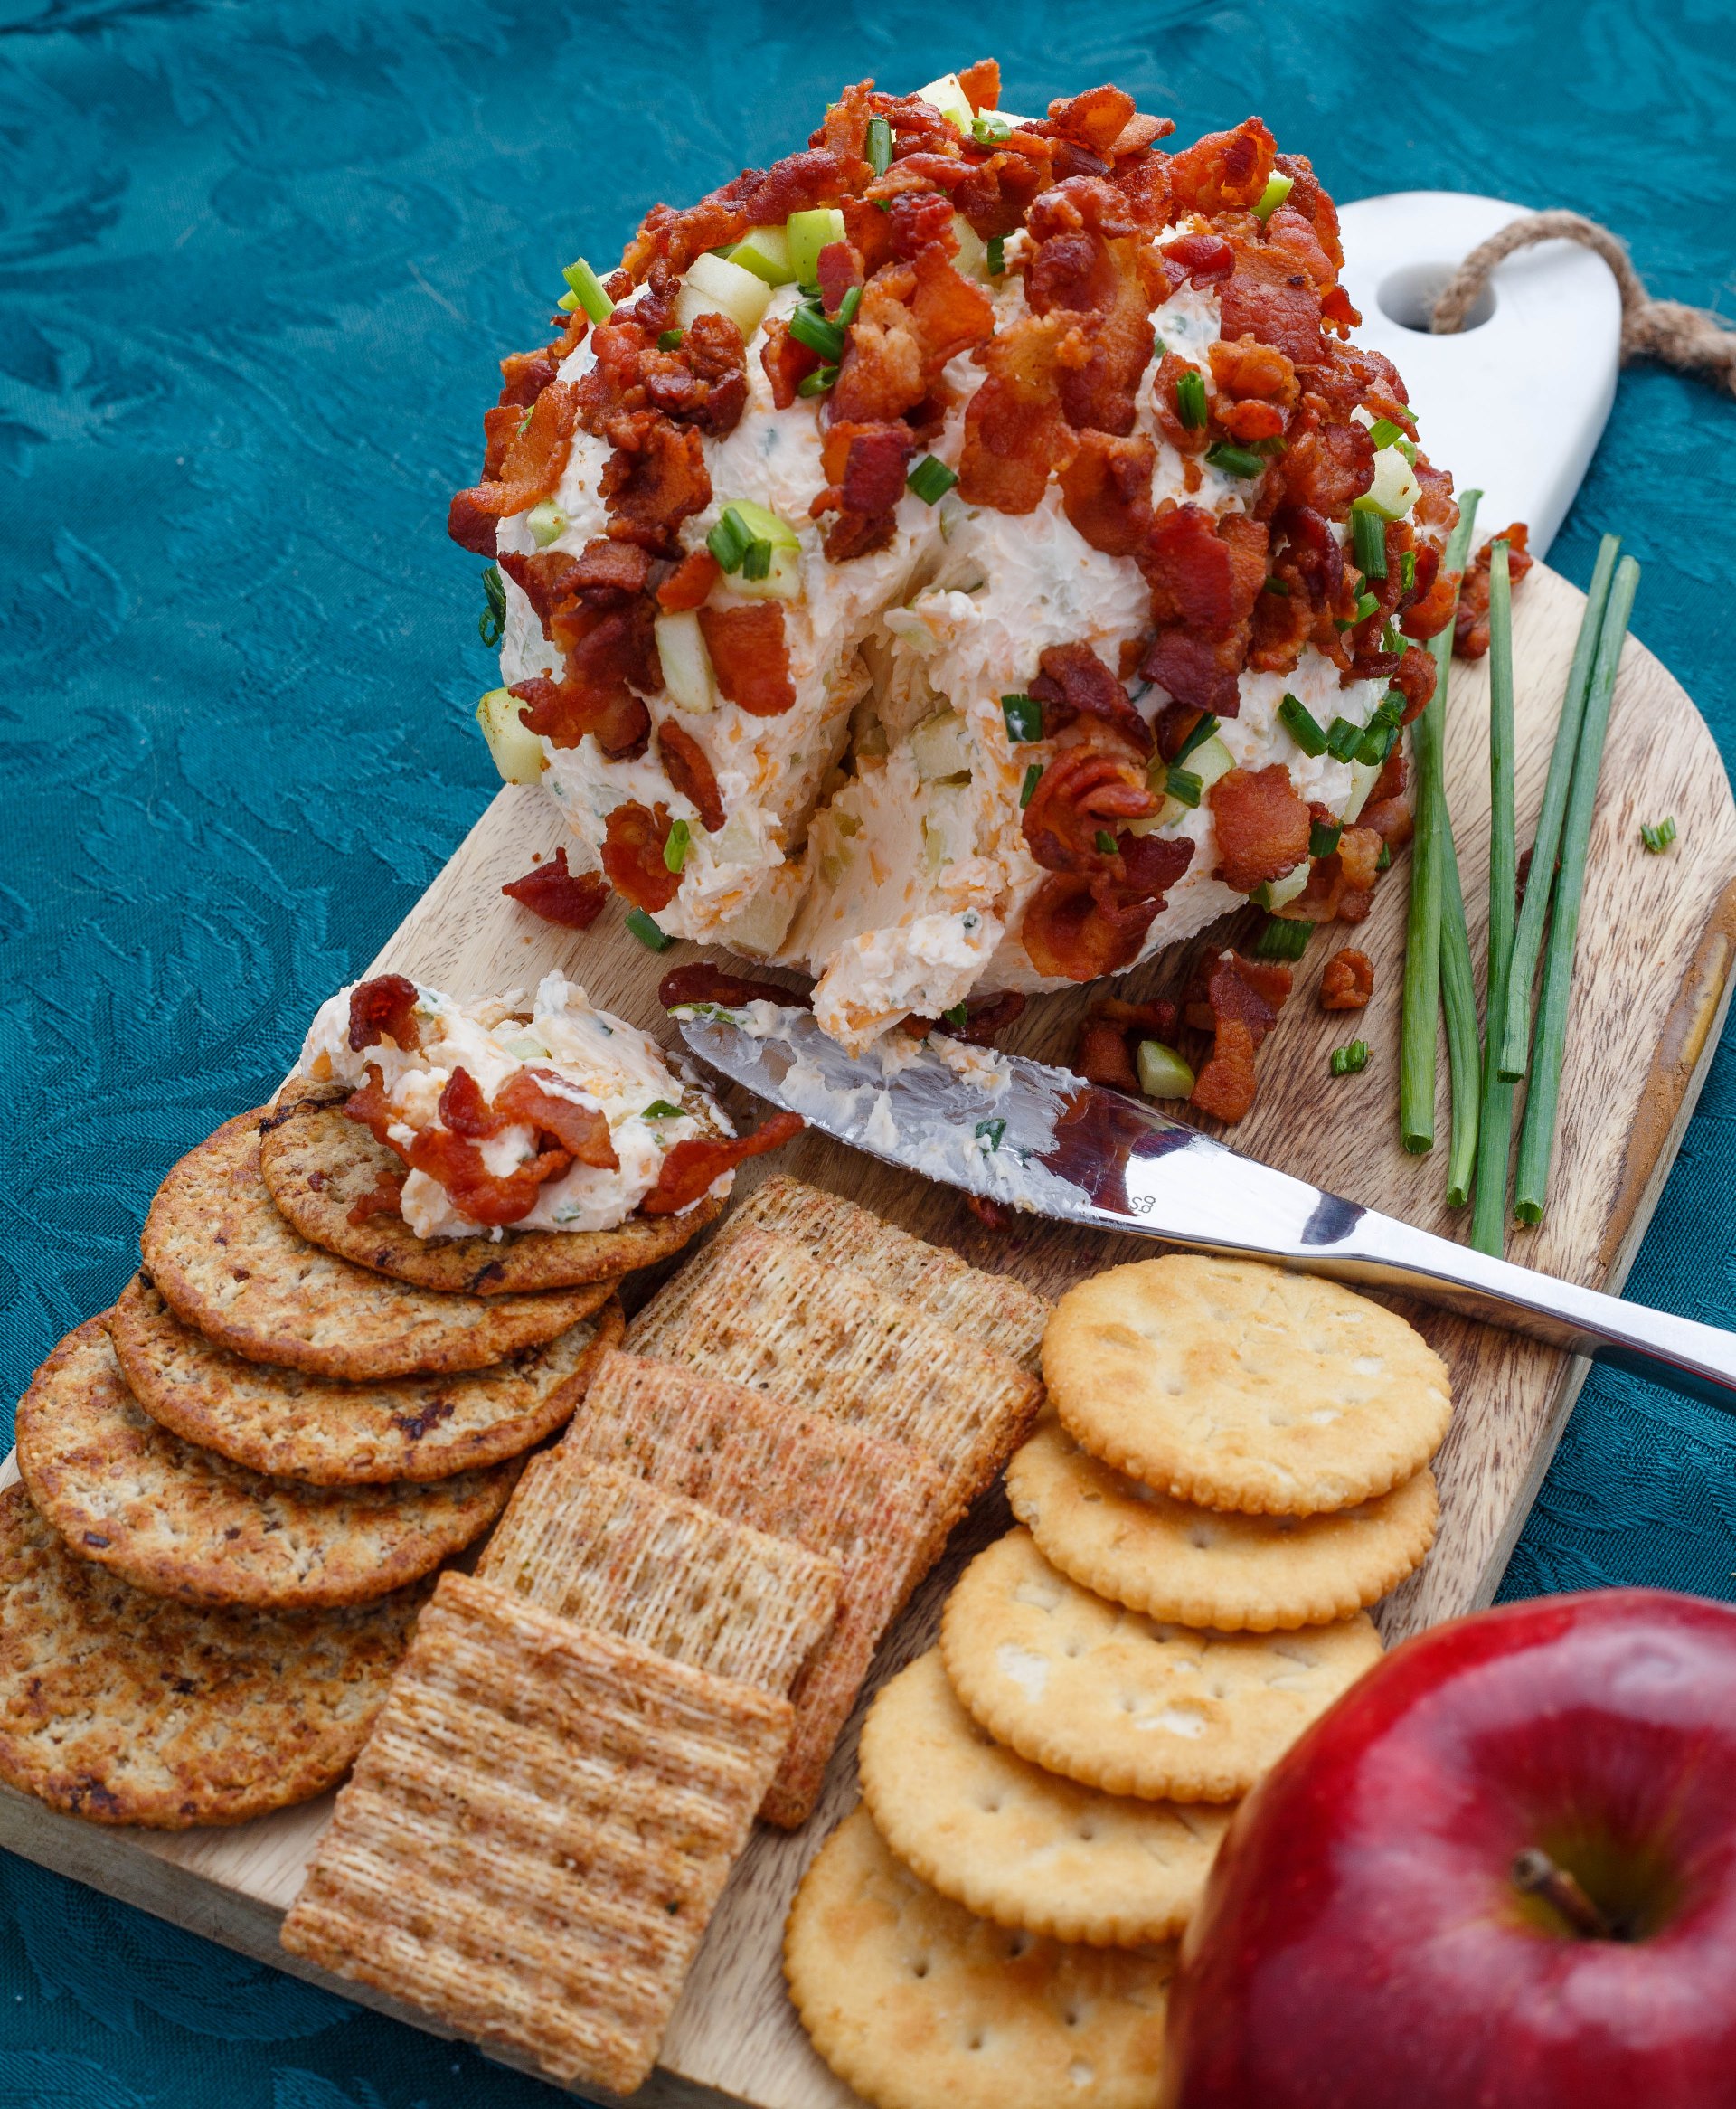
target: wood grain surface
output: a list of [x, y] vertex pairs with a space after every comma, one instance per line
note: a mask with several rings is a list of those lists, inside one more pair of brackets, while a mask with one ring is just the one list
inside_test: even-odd
[[[1618, 1289], [1680, 1141], [1730, 998], [1736, 934], [1736, 813], [1716, 746], [1689, 699], [1652, 654], [1631, 639], [1622, 660], [1590, 861], [1550, 1207], [1539, 1229], [1511, 1231], [1508, 1256], [1581, 1283]], [[1442, 1197], [1447, 1117], [1443, 1049], [1437, 1150], [1410, 1158], [1396, 1136], [1398, 1017], [1406, 892], [1402, 867], [1383, 881], [1368, 922], [1319, 932], [1296, 972], [1296, 988], [1260, 1059], [1260, 1102], [1230, 1140], [1247, 1153], [1430, 1231], [1465, 1235]], [[821, 1811], [794, 1837], [759, 1829], [728, 1889], [673, 2021], [657, 2074], [633, 2100], [657, 2109], [730, 2099], [773, 2109], [840, 2109], [855, 2099], [814, 2057], [784, 1997], [778, 1955], [783, 1916], [801, 1868], [854, 1798], [854, 1722], [833, 1765]], [[1451, 1366], [1458, 1412], [1439, 1461], [1442, 1527], [1429, 1561], [1378, 1613], [1389, 1641], [1489, 1602], [1563, 1425], [1586, 1366], [1545, 1348], [1444, 1314], [1406, 1307]], [[665, 967], [704, 955], [687, 945], [654, 958], [626, 932], [617, 903], [589, 933], [556, 931], [502, 898], [498, 889], [561, 841], [560, 821], [537, 792], [505, 788], [375, 962], [467, 997], [527, 984], [555, 966], [584, 984], [592, 1000], [667, 1036], [655, 987]], [[163, 1836], [87, 1827], [0, 1788], [0, 1844], [297, 1974], [330, 1983], [277, 1948], [275, 1933], [328, 1812], [323, 1802], [227, 1830]], [[1153, 1251], [1150, 1244], [1023, 1219], [1006, 1234], [985, 1231], [956, 1194], [807, 1134], [776, 1165], [858, 1200], [986, 1268], [1010, 1271], [1052, 1296], [1088, 1272]], [[1582, 601], [1577, 591], [1540, 564], [1514, 600], [1520, 840], [1532, 832]], [[1447, 735], [1449, 790], [1476, 955], [1486, 919], [1486, 671], [1456, 668]], [[929, 1643], [945, 1593], [964, 1560], [1007, 1521], [998, 1493], [978, 1506], [881, 1653], [877, 1682]], [[1005, 1045], [1064, 1062], [1088, 990], [1036, 999]], [[1375, 998], [1359, 1017], [1321, 1012], [1316, 991], [1326, 959], [1353, 942], [1375, 961]], [[1248, 912], [1125, 979], [1126, 994], [1170, 993], [1184, 981], [1194, 952], [1250, 934], [1257, 919]], [[1365, 1073], [1332, 1079], [1330, 1048], [1360, 1036], [1373, 1053]], [[1643, 851], [1638, 828], [1672, 813], [1679, 841], [1662, 857]], [[448, 2033], [348, 1984], [344, 1995]]]

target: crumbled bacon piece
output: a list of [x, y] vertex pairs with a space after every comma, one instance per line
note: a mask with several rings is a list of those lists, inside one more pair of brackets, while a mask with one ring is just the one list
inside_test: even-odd
[[746, 606], [701, 609], [698, 617], [721, 694], [752, 716], [778, 716], [794, 706], [796, 696], [790, 672], [783, 610], [775, 602], [760, 601]]
[[1189, 1102], [1199, 1110], [1230, 1123], [1241, 1120], [1251, 1108], [1255, 1088], [1254, 1056], [1290, 991], [1292, 977], [1288, 967], [1254, 961], [1226, 950], [1191, 993], [1187, 1009], [1188, 1022], [1212, 1032], [1213, 1041], [1209, 1057], [1199, 1072]]
[[761, 365], [771, 385], [775, 409], [788, 409], [797, 399], [799, 383], [822, 364], [817, 354], [789, 334], [786, 320], [772, 317], [765, 324], [765, 340], [760, 352]]
[[1046, 877], [1026, 908], [1020, 935], [1033, 969], [1044, 976], [1078, 981], [1090, 980], [1120, 970], [1137, 960], [1158, 903], [1146, 903], [1144, 917], [1117, 914], [1115, 900], [1099, 898], [1100, 884], [1081, 874], [1054, 872]]
[[1159, 511], [1140, 563], [1152, 593], [1152, 613], [1157, 628], [1141, 670], [1177, 701], [1223, 718], [1237, 716], [1240, 704], [1239, 677], [1251, 635], [1252, 609], [1266, 575], [1268, 528], [1241, 514], [1216, 518], [1197, 506], [1166, 504]]
[[708, 549], [703, 548], [686, 553], [657, 587], [655, 593], [660, 609], [671, 612], [694, 610], [704, 602], [722, 573], [720, 564]]
[[389, 1036], [400, 1050], [414, 1050], [420, 1045], [419, 1026], [413, 1013], [418, 996], [415, 982], [401, 975], [389, 974], [360, 982], [352, 989], [348, 1011], [348, 1045], [357, 1053]]
[[665, 1156], [656, 1184], [640, 1203], [641, 1212], [650, 1215], [680, 1213], [701, 1200], [718, 1177], [747, 1159], [773, 1150], [791, 1140], [806, 1125], [798, 1114], [781, 1111], [769, 1117], [752, 1135], [732, 1139], [703, 1138], [677, 1142]]
[[605, 840], [600, 854], [604, 871], [614, 888], [637, 906], [653, 913], [668, 905], [679, 890], [680, 876], [669, 870], [664, 855], [672, 822], [667, 809], [660, 802], [650, 811], [636, 801], [627, 801], [612, 809], [607, 818]]
[[581, 1106], [567, 1094], [559, 1073], [537, 1064], [520, 1069], [495, 1092], [492, 1111], [510, 1121], [530, 1123], [539, 1139], [550, 1135], [575, 1161], [600, 1169], [618, 1169], [620, 1162], [611, 1140], [608, 1119], [600, 1108]]
[[1092, 1083], [1137, 1095], [1138, 1078], [1125, 1031], [1092, 1012], [1083, 1020], [1071, 1065], [1075, 1072]]
[[870, 173], [858, 150], [818, 146], [786, 157], [764, 170], [749, 170], [684, 212], [659, 203], [646, 216], [623, 258], [623, 268], [635, 282], [646, 276], [655, 260], [661, 260], [679, 274], [703, 251], [739, 241], [755, 225], [783, 224], [792, 212], [834, 203], [861, 184]]
[[1097, 843], [1099, 834], [1112, 833], [1128, 821], [1152, 817], [1158, 806], [1146, 783], [1143, 764], [1137, 754], [1118, 742], [1108, 745], [1088, 742], [1063, 750], [1045, 767], [1024, 811], [1022, 826], [1027, 846], [1037, 864], [1052, 872], [1113, 872], [1118, 879], [1122, 867], [1118, 852], [1105, 852]]
[[1288, 410], [1298, 402], [1299, 386], [1294, 364], [1283, 353], [1246, 335], [1231, 342], [1220, 340], [1210, 347], [1209, 355], [1217, 392], [1236, 402], [1260, 401]]
[[978, 60], [958, 74], [958, 83], [973, 110], [978, 113], [995, 110], [998, 106], [1001, 88], [999, 65], [995, 59]]
[[1231, 130], [1205, 135], [1190, 147], [1172, 156], [1169, 173], [1172, 199], [1177, 207], [1206, 216], [1257, 203], [1272, 173], [1277, 143], [1260, 118], [1251, 117]]
[[578, 401], [575, 387], [556, 382], [543, 388], [503, 457], [498, 478], [455, 494], [448, 511], [448, 536], [476, 554], [493, 556], [495, 552], [495, 525], [499, 518], [524, 511], [553, 493], [564, 470], [578, 421]]
[[1210, 786], [1207, 794], [1215, 826], [1219, 859], [1216, 875], [1234, 891], [1245, 894], [1295, 869], [1308, 855], [1310, 827], [1309, 807], [1297, 792], [1285, 765], [1277, 761], [1259, 771], [1231, 769]]
[[656, 735], [657, 752], [672, 788], [697, 809], [702, 825], [708, 833], [717, 833], [725, 824], [724, 809], [711, 761], [699, 742], [684, 727], [670, 719], [660, 723]]
[[1354, 948], [1343, 948], [1327, 960], [1323, 974], [1320, 993], [1321, 1009], [1327, 1011], [1358, 1010], [1365, 1007], [1372, 997], [1373, 983], [1373, 965], [1365, 953]]
[[597, 873], [571, 874], [565, 846], [557, 848], [551, 859], [502, 886], [501, 892], [550, 923], [575, 930], [586, 930], [594, 922], [609, 897], [608, 886]]
[[1156, 454], [1153, 440], [1144, 436], [1121, 438], [1090, 430], [1080, 432], [1078, 452], [1061, 472], [1061, 504], [1070, 522], [1089, 545], [1109, 555], [1132, 555], [1144, 544], [1152, 519], [1150, 495]]
[[576, 749], [588, 733], [594, 735], [603, 754], [612, 759], [633, 759], [643, 752], [649, 736], [650, 716], [645, 703], [623, 686], [591, 686], [538, 676], [513, 684], [509, 693], [528, 705], [520, 714], [524, 726], [560, 749]]
[[1225, 282], [1235, 271], [1236, 251], [1222, 236], [1203, 231], [1188, 232], [1163, 245], [1159, 252], [1172, 269], [1166, 275], [1174, 290], [1188, 283], [1202, 289]]
[[1437, 671], [1432, 655], [1413, 644], [1404, 651], [1392, 677], [1392, 685], [1406, 697], [1402, 722], [1408, 724], [1419, 716], [1432, 697], [1436, 686]]
[[1090, 354], [1090, 340], [1070, 311], [1059, 311], [1044, 316], [1027, 316], [1007, 326], [976, 355], [989, 374], [968, 403], [959, 475], [959, 496], [967, 502], [1016, 515], [1033, 512], [1041, 501], [1051, 473], [1069, 459], [1076, 444], [1061, 408], [1060, 385], [1063, 374], [1082, 365]]
[[606, 435], [615, 448], [602, 471], [598, 487], [610, 515], [610, 535], [617, 539], [634, 540], [656, 553], [675, 554], [675, 534], [682, 521], [701, 511], [712, 501], [712, 485], [698, 430], [678, 425], [653, 411], [619, 415], [610, 421]]
[[361, 1227], [375, 1215], [401, 1213], [404, 1175], [382, 1172], [376, 1180], [374, 1186], [357, 1198], [347, 1213], [346, 1220], [352, 1227]]
[[707, 962], [696, 962], [669, 970], [658, 984], [658, 1001], [666, 1010], [702, 1002], [736, 1008], [761, 999], [786, 1007], [811, 1008], [810, 994], [737, 976]]
[[1396, 851], [1410, 839], [1415, 820], [1405, 795], [1407, 767], [1402, 744], [1394, 746], [1359, 816], [1359, 826], [1378, 835], [1390, 851]]
[[1494, 541], [1504, 539], [1509, 543], [1509, 577], [1515, 588], [1533, 563], [1527, 550], [1528, 528], [1524, 523], [1514, 523], [1486, 543], [1464, 575], [1455, 620], [1454, 654], [1460, 658], [1475, 660], [1486, 655], [1489, 648], [1490, 569]]
[[1028, 693], [1043, 705], [1044, 736], [1052, 737], [1083, 716], [1099, 721], [1142, 754], [1149, 755], [1153, 746], [1152, 731], [1129, 699], [1123, 686], [1095, 652], [1081, 643], [1046, 648], [1039, 656], [1040, 675], [1030, 682]]
[[1365, 919], [1371, 908], [1383, 837], [1369, 826], [1345, 826], [1334, 852], [1311, 863], [1307, 888], [1277, 913], [1287, 918], [1316, 922], [1332, 921], [1358, 922]]
[[1321, 332], [1321, 305], [1318, 294], [1292, 260], [1275, 249], [1258, 247], [1238, 239], [1236, 270], [1219, 293], [1222, 336], [1232, 341], [1247, 334], [1284, 354], [1298, 366], [1313, 368], [1324, 363], [1327, 351]]
[[835, 508], [868, 517], [892, 512], [902, 497], [909, 464], [917, 444], [908, 425], [900, 421], [866, 423], [835, 421], [827, 426], [822, 449], [822, 467], [829, 484], [815, 502], [815, 514]]
[[1309, 427], [1294, 435], [1283, 459], [1283, 478], [1286, 504], [1307, 507], [1326, 520], [1343, 522], [1348, 518], [1354, 500], [1366, 492], [1373, 480], [1374, 448], [1364, 428], [1345, 422]]

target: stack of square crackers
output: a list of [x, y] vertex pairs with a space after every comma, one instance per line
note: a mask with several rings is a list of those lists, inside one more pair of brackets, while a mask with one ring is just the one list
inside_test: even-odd
[[0, 1497], [0, 1777], [86, 1818], [166, 1828], [237, 1821], [328, 1789], [352, 1763], [404, 1650], [433, 1571], [481, 1537], [503, 1512], [530, 1451], [561, 1429], [626, 1321], [615, 1291], [627, 1270], [672, 1253], [719, 1212], [709, 1201], [683, 1217], [631, 1220], [618, 1231], [422, 1242], [369, 1199], [397, 1160], [343, 1114], [341, 1097], [291, 1085], [277, 1105], [233, 1119], [173, 1168], [153, 1203], [141, 1241], [144, 1267], [112, 1310], [76, 1329], [39, 1370], [16, 1414], [16, 1454], [23, 1482]]
[[1382, 1651], [1366, 1608], [1421, 1562], [1433, 1538], [1437, 1498], [1429, 1463], [1451, 1411], [1445, 1367], [1401, 1318], [1335, 1285], [1253, 1264], [1184, 1255], [1106, 1271], [1061, 1299], [1043, 1346], [1050, 1410], [1008, 1466], [1007, 1494], [1020, 1525], [974, 1559], [947, 1601], [938, 1643], [880, 1689], [863, 1723], [858, 1755], [863, 1801], [810, 1868], [788, 1920], [785, 1963], [796, 2005], [817, 2048], [842, 2078], [882, 2109], [949, 2109], [960, 2098], [1037, 2109], [1066, 2098], [1103, 2109], [1153, 2098], [1174, 1940], [1194, 1909], [1235, 1803]]
[[646, 2078], [705, 1927], [756, 1816], [791, 1828], [808, 1816], [878, 1642], [967, 1508], [1030, 1430], [1042, 1396], [1034, 1366], [1048, 1307], [1014, 1281], [982, 1274], [836, 1196], [773, 1177], [638, 1314], [622, 1351], [606, 1353], [565, 1439], [530, 1464], [474, 1575], [444, 1575], [283, 1930], [288, 1949], [535, 2063], [548, 2076], [629, 2093]]

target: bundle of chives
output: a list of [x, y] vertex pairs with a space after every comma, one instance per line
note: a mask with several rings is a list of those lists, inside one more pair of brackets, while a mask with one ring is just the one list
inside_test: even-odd
[[1594, 806], [1617, 673], [1641, 570], [1633, 557], [1622, 558], [1609, 590], [1588, 686], [1561, 837], [1561, 858], [1545, 957], [1536, 1041], [1515, 1177], [1514, 1213], [1521, 1222], [1533, 1225], [1543, 1218], [1555, 1130], [1571, 983]]
[[1602, 539], [1571, 667], [1533, 843], [1529, 879], [1517, 925], [1508, 980], [1505, 1033], [1497, 1051], [1501, 1077], [1515, 1083], [1524, 1075], [1531, 1035], [1533, 987], [1545, 925], [1589, 685], [1619, 547], [1619, 538], [1607, 534]]
[[1505, 539], [1492, 544], [1490, 570], [1490, 761], [1491, 802], [1486, 1043], [1470, 1243], [1476, 1249], [1499, 1257], [1503, 1248], [1512, 1128], [1514, 1085], [1501, 1075], [1496, 1057], [1505, 1030], [1507, 986], [1514, 938], [1516, 880], [1516, 826], [1514, 763], [1514, 717], [1509, 548]]
[[[1416, 845], [1413, 851], [1401, 1011], [1401, 1131], [1405, 1149], [1420, 1154], [1433, 1147], [1438, 1021], [1443, 980], [1452, 975], [1452, 900], [1458, 897], [1457, 866], [1444, 798], [1444, 717], [1454, 629], [1450, 619], [1429, 647], [1436, 663], [1435, 694], [1412, 729], [1412, 751], [1416, 771]], [[1452, 1074], [1455, 1146], [1463, 1126], [1460, 1105], [1475, 1106], [1476, 1090], [1460, 1066], [1466, 1045], [1455, 1034], [1456, 980], [1450, 982], [1448, 1002], [1448, 1050]], [[1481, 492], [1468, 491], [1461, 496], [1459, 521], [1440, 559], [1445, 568], [1463, 572]], [[1468, 988], [1468, 952], [1461, 902], [1457, 914]], [[1470, 1011], [1470, 1052], [1475, 1054], [1476, 1018], [1474, 993]], [[1447, 865], [1451, 865], [1451, 891], [1444, 886]]]

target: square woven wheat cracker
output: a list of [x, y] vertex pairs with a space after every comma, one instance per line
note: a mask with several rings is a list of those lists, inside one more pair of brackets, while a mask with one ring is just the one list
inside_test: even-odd
[[282, 1931], [286, 1949], [430, 2014], [467, 2037], [527, 2053], [550, 2077], [632, 2092], [647, 2076], [679, 1990], [790, 1729], [788, 1702], [579, 1626], [491, 1584], [449, 1572], [441, 1580]]
[[957, 1254], [909, 1234], [854, 1202], [781, 1174], [767, 1178], [731, 1214], [714, 1245], [749, 1230], [767, 1231], [796, 1240], [816, 1261], [851, 1267], [883, 1291], [917, 1308], [961, 1338], [1004, 1352], [1033, 1374], [1037, 1372], [1042, 1338], [1052, 1309], [1047, 1300], [1011, 1277], [973, 1268]]
[[1035, 1419], [1041, 1385], [1006, 1356], [958, 1337], [850, 1268], [815, 1259], [792, 1238], [750, 1229], [711, 1246], [661, 1290], [630, 1327], [625, 1345], [635, 1354], [675, 1360], [825, 1412], [882, 1437], [920, 1449], [940, 1465], [955, 1518], [987, 1485]]
[[791, 1828], [806, 1821], [818, 1797], [826, 1765], [881, 1639], [944, 1546], [950, 1512], [944, 1481], [933, 1463], [905, 1445], [884, 1442], [825, 1414], [801, 1412], [781, 1399], [677, 1365], [615, 1352], [606, 1357], [558, 1454], [574, 1451], [836, 1560], [843, 1573], [837, 1622], [802, 1671], [790, 1695], [797, 1712], [791, 1740], [760, 1812], [769, 1821]]
[[574, 1452], [555, 1450], [535, 1458], [527, 1469], [476, 1570], [478, 1575], [565, 1617], [704, 1670], [783, 1695], [836, 1619], [842, 1581], [838, 1561]]

